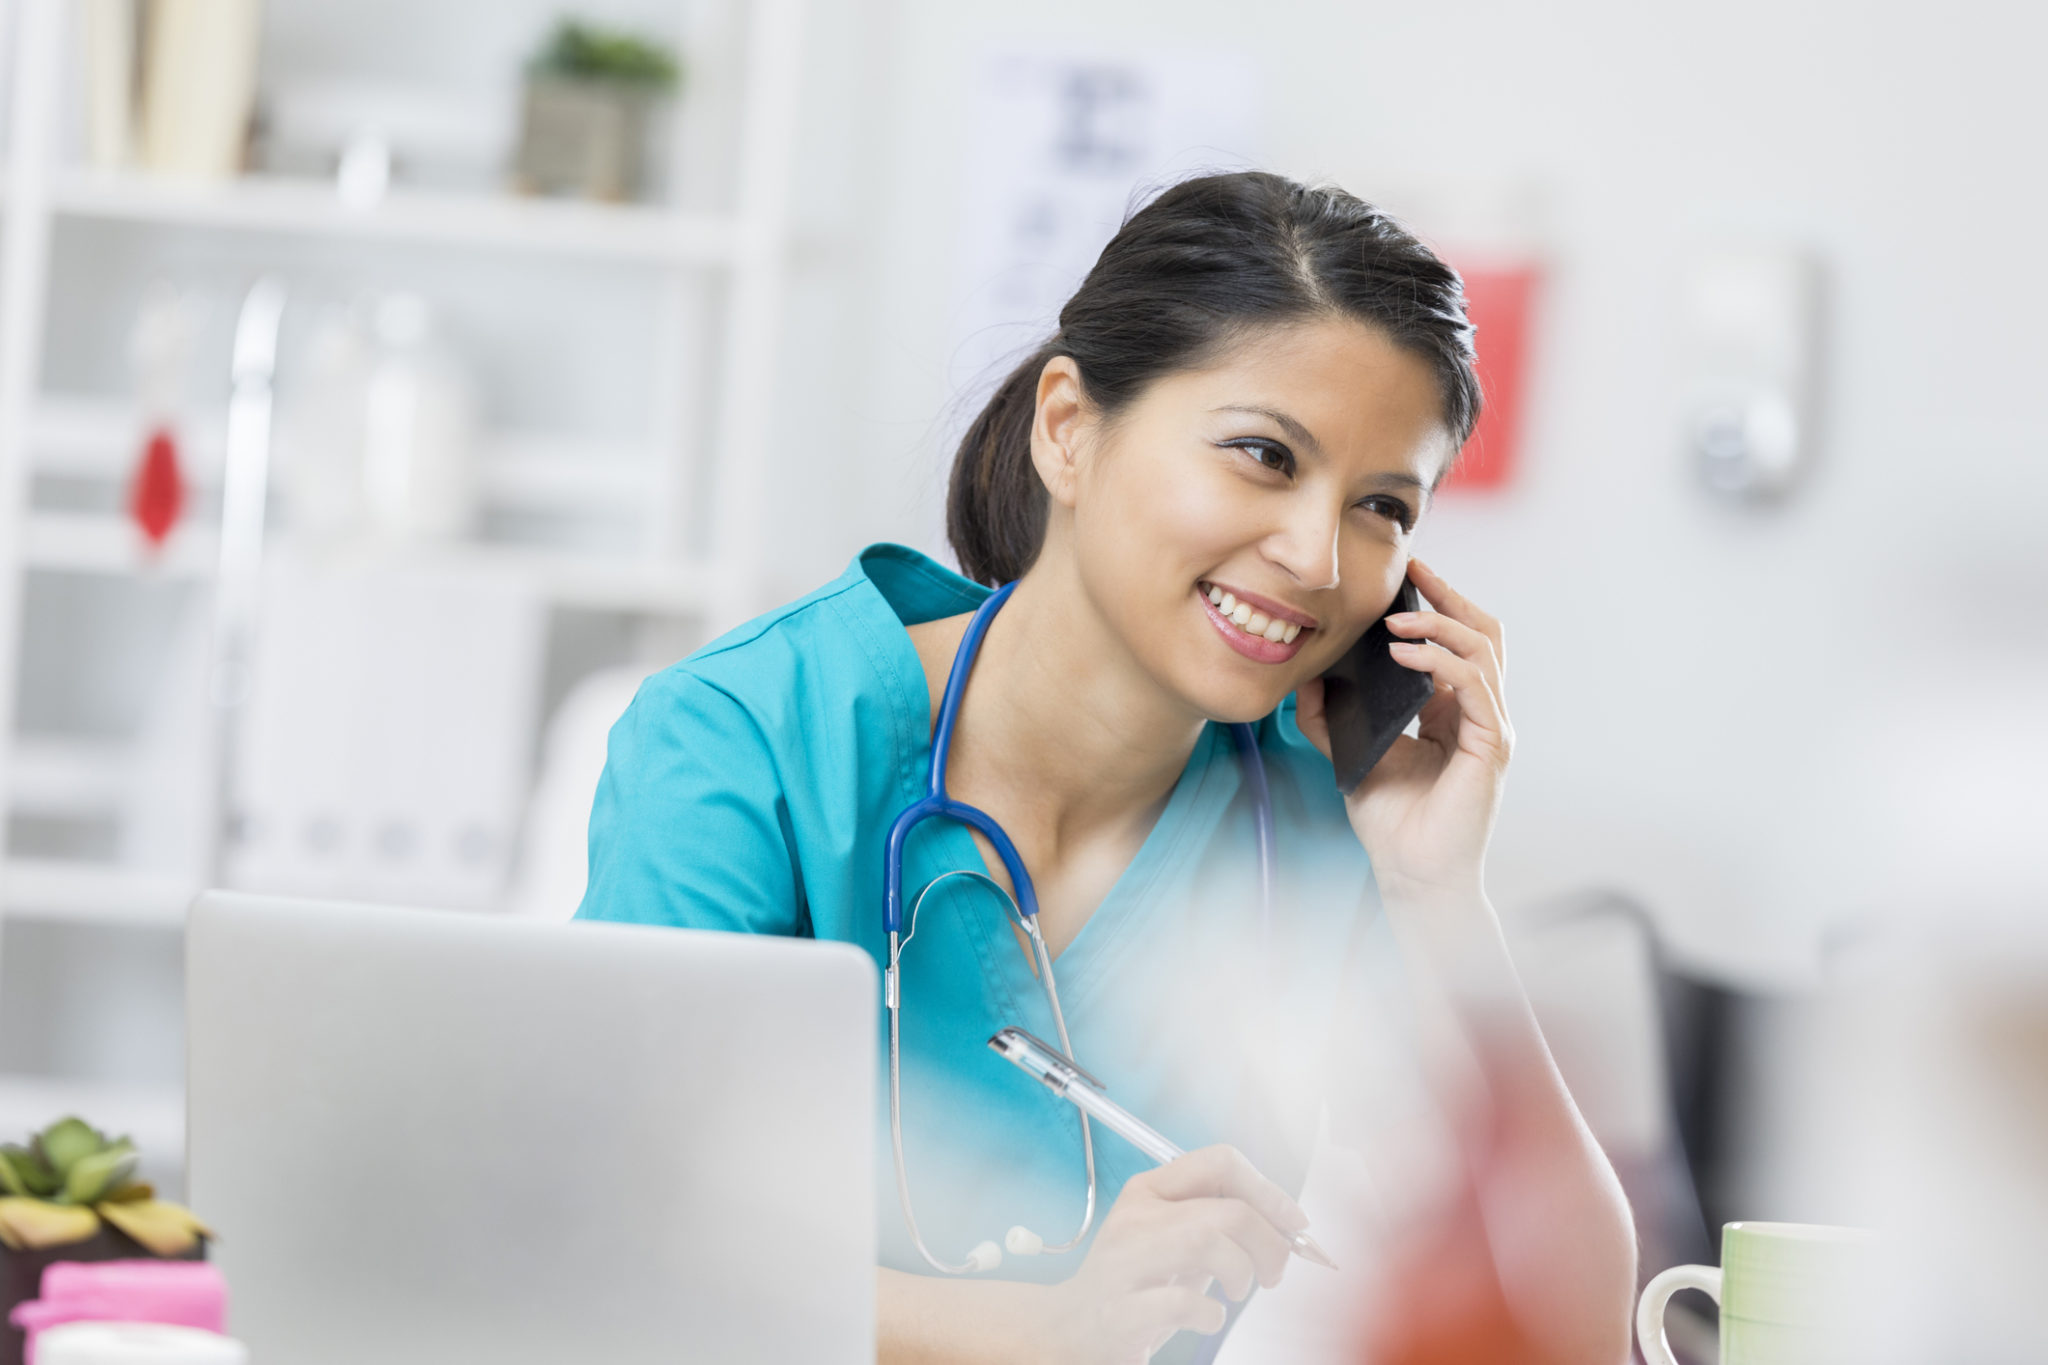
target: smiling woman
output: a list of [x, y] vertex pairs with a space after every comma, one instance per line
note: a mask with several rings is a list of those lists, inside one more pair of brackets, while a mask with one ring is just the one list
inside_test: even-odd
[[[1398, 224], [1345, 192], [1248, 172], [1184, 182], [1132, 216], [1061, 314], [1059, 332], [1008, 377], [962, 441], [949, 494], [948, 532], [965, 578], [904, 547], [871, 546], [837, 582], [732, 633], [649, 681], [616, 729], [593, 817], [586, 917], [837, 938], [865, 946], [888, 972], [893, 1146], [877, 1175], [885, 1216], [877, 1254], [881, 1361], [1119, 1362], [1205, 1359], [1233, 1301], [1281, 1278], [1306, 1219], [1294, 1201], [1326, 1096], [1365, 1084], [1333, 1030], [1387, 953], [1414, 977], [1453, 985], [1419, 1016], [1423, 1058], [1468, 1055], [1478, 1036], [1531, 1097], [1518, 1113], [1559, 1154], [1511, 1253], [1560, 1267], [1527, 1331], [1560, 1359], [1607, 1365], [1626, 1358], [1634, 1257], [1626, 1210], [1532, 1023], [1483, 888], [1483, 862], [1511, 749], [1502, 626], [1412, 556], [1412, 541], [1480, 403], [1458, 278]], [[1387, 616], [1394, 660], [1435, 682], [1415, 736], [1400, 738], [1347, 799], [1335, 788], [1320, 678], [1392, 603], [1406, 578], [1435, 608]], [[1120, 1102], [1190, 1154], [1160, 1166], [1088, 1127], [983, 1046], [1004, 1025], [1063, 1039]], [[1470, 1110], [1453, 1068], [1428, 1068], [1452, 1108]], [[953, 821], [898, 819], [943, 790]], [[1029, 1227], [1079, 1230], [1051, 1247]], [[1010, 1259], [987, 1237], [1008, 1225]]]

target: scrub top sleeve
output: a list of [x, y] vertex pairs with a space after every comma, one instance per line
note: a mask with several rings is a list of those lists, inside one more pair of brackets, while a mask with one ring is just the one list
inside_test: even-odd
[[782, 783], [769, 746], [751, 714], [727, 692], [680, 668], [672, 668], [647, 680], [610, 734], [607, 760], [598, 788], [589, 828], [589, 881], [577, 918], [716, 930], [797, 935], [808, 932]]

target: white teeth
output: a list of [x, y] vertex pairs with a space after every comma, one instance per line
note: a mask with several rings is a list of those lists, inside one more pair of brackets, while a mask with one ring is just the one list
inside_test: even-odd
[[1270, 617], [1239, 601], [1228, 591], [1212, 584], [1203, 590], [1207, 600], [1227, 619], [1245, 633], [1276, 643], [1292, 643], [1304, 627], [1277, 617]]

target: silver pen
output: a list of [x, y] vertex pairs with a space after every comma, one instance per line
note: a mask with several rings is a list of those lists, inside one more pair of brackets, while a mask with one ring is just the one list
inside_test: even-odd
[[[990, 1038], [988, 1046], [1126, 1141], [1161, 1166], [1185, 1154], [1181, 1148], [1106, 1096], [1105, 1087], [1073, 1060], [1022, 1029], [1008, 1025]], [[1338, 1267], [1305, 1231], [1288, 1238], [1294, 1252], [1305, 1259], [1333, 1270]]]

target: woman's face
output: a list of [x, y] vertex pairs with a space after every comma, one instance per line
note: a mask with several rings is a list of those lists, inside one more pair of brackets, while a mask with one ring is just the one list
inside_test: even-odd
[[[1441, 389], [1428, 364], [1362, 323], [1332, 317], [1255, 332], [1208, 368], [1174, 373], [1155, 382], [1109, 424], [1079, 416], [1064, 477], [1048, 477], [1084, 592], [1144, 670], [1206, 718], [1245, 722], [1265, 715], [1298, 685], [1323, 673], [1390, 604], [1406, 572], [1410, 542], [1433, 485], [1456, 452], [1442, 417]], [[1045, 440], [1044, 382], [1038, 442]]]

